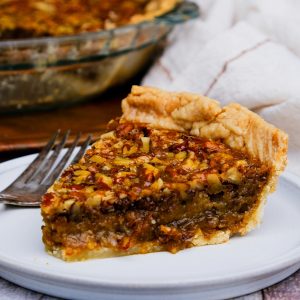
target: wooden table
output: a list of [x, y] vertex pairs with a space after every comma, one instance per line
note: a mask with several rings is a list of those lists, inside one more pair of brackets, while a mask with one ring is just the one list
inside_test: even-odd
[[88, 133], [92, 133], [95, 140], [103, 130], [105, 130], [107, 122], [113, 118], [121, 115], [121, 99], [125, 97], [130, 90], [129, 85], [118, 89], [114, 92], [106, 93], [99, 99], [85, 103], [46, 111], [26, 112], [14, 114], [0, 115], [0, 153], [2, 161], [11, 157], [16, 157], [21, 154], [33, 152], [42, 147], [52, 134], [59, 129], [63, 132], [69, 129], [71, 130], [69, 141], [80, 131], [82, 134], [82, 141]]
[[[106, 123], [111, 119], [121, 114], [120, 101], [128, 92], [130, 88], [127, 86], [101, 96], [101, 99], [75, 106], [42, 112], [21, 113], [21, 114], [0, 116], [0, 161], [4, 161], [16, 157], [34, 152], [44, 144], [55, 131], [59, 128], [63, 131], [71, 128], [73, 135], [80, 131], [83, 133], [83, 138], [87, 133], [92, 133], [95, 140], [105, 128]], [[260, 300], [264, 299], [273, 300], [300, 300], [300, 270], [297, 273], [280, 283], [256, 293], [247, 296], [236, 298], [240, 300]], [[0, 300], [19, 299], [41, 299], [45, 300], [56, 299], [32, 291], [21, 288], [0, 278]]]

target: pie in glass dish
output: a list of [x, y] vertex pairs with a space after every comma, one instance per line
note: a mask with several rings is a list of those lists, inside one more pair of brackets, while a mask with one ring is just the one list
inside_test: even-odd
[[287, 135], [244, 107], [234, 103], [222, 108], [217, 101], [199, 95], [187, 93], [172, 93], [149, 87], [133, 86], [132, 91], [122, 103], [123, 114], [121, 118], [113, 120], [108, 124], [108, 130], [91, 147], [79, 162], [68, 167], [43, 197], [41, 208], [44, 222], [43, 231], [43, 240], [47, 251], [53, 255], [68, 261], [82, 260], [99, 257], [107, 257], [163, 251], [169, 251], [173, 253], [185, 248], [227, 242], [232, 235], [244, 235], [255, 228], [261, 221], [264, 206], [267, 195], [275, 190], [279, 174], [284, 170], [287, 160]]

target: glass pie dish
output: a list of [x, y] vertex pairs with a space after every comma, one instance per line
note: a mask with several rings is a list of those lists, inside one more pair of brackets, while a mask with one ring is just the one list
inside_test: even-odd
[[114, 29], [68, 36], [23, 39], [4, 41], [0, 41], [0, 113], [29, 109], [46, 108], [79, 101], [101, 94], [109, 88], [127, 81], [148, 65], [155, 52], [160, 48], [163, 40], [175, 25], [197, 17], [198, 9], [196, 4], [189, 2], [182, 2], [171, 11], [150, 21], [146, 21], [136, 24], [132, 24]]

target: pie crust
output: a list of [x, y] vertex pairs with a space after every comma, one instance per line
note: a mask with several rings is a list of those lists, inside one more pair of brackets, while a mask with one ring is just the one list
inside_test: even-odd
[[211, 99], [207, 97], [185, 92], [179, 93], [163, 91], [152, 87], [133, 86], [131, 92], [128, 97], [122, 101], [123, 119], [134, 122], [149, 123], [153, 128], [171, 129], [181, 131], [185, 131], [193, 135], [216, 140], [220, 140], [233, 149], [237, 149], [247, 153], [272, 167], [274, 176], [278, 176], [282, 172], [286, 165], [287, 161], [288, 137], [286, 133], [263, 120], [261, 117], [242, 106], [236, 103], [232, 103], [222, 108], [218, 101]]

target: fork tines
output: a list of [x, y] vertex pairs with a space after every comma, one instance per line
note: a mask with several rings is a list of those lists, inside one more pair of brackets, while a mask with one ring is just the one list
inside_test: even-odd
[[[60, 137], [60, 131], [57, 131], [52, 137], [48, 143], [34, 160], [25, 170], [13, 183], [0, 193], [0, 202], [11, 205], [31, 207], [36, 207], [40, 205], [41, 198], [48, 188], [56, 179], [69, 162], [74, 154], [75, 148], [79, 142], [81, 134], [79, 133], [73, 140], [70, 147], [66, 150], [63, 150], [71, 131], [69, 130]], [[72, 162], [75, 163], [82, 157], [91, 140], [91, 134], [85, 140]], [[61, 153], [67, 151], [63, 154]]]
[[[10, 188], [25, 186], [33, 186], [37, 185], [50, 186], [60, 174], [65, 167], [69, 161], [78, 143], [81, 136], [81, 132], [77, 134], [70, 146], [64, 155], [61, 158], [61, 154], [70, 134], [70, 130], [66, 131], [61, 138], [60, 130], [58, 130], [51, 138], [48, 143], [43, 149], [40, 153], [35, 159], [27, 168], [9, 187]], [[83, 155], [91, 140], [91, 135], [88, 135], [72, 162], [73, 163], [77, 162]]]

